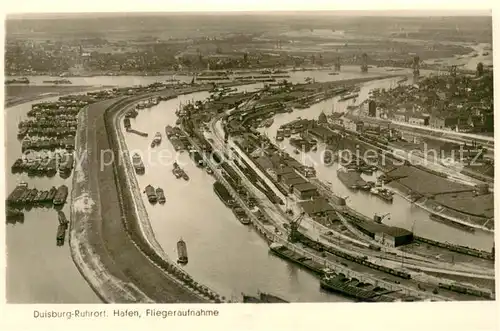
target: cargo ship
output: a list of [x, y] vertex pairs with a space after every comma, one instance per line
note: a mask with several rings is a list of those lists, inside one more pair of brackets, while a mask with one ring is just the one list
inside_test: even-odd
[[454, 227], [461, 230], [469, 232], [475, 232], [475, 228], [462, 223], [460, 223], [456, 222], [451, 219], [443, 217], [437, 214], [431, 213], [429, 217], [431, 220], [445, 224], [449, 226]]
[[132, 162], [135, 170], [137, 174], [144, 174], [145, 172], [145, 168], [140, 155], [136, 153], [134, 153], [134, 155], [132, 157]]
[[156, 192], [157, 199], [160, 204], [164, 204], [166, 201], [166, 200], [163, 189], [159, 188], [158, 189], [157, 187]]
[[393, 195], [395, 194], [386, 188], [376, 187], [374, 187], [370, 189], [370, 193], [379, 197], [384, 200], [388, 202], [393, 202]]
[[61, 185], [57, 190], [55, 196], [53, 200], [53, 204], [57, 206], [58, 205], [63, 205], [66, 201], [68, 194], [68, 187], [65, 185]]
[[162, 140], [162, 137], [160, 132], [156, 132], [156, 133], [151, 144], [151, 146], [152, 148], [157, 146], [161, 144]]
[[188, 259], [187, 248], [186, 244], [181, 238], [177, 243], [178, 260], [176, 261], [180, 264], [186, 264], [188, 263]]
[[157, 198], [156, 192], [153, 186], [149, 185], [145, 187], [144, 193], [145, 193], [147, 197], [149, 202], [153, 204], [157, 202], [158, 200], [158, 196]]
[[217, 181], [213, 183], [213, 187], [214, 191], [226, 206], [230, 207], [234, 204], [234, 200], [226, 188], [223, 184]]

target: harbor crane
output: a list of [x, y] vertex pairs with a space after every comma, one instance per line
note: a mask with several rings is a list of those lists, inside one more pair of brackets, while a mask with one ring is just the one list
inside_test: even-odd
[[288, 239], [289, 242], [293, 243], [298, 241], [298, 229], [304, 217], [305, 213], [306, 212], [302, 212], [298, 217], [293, 220], [290, 221], [290, 229]]

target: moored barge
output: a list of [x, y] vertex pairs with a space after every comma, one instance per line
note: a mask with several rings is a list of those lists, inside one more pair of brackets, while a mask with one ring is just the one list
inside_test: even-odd
[[181, 239], [177, 242], [178, 261], [178, 263], [183, 264], [187, 264], [188, 262], [187, 246], [185, 242]]
[[68, 194], [68, 187], [65, 185], [61, 185], [57, 190], [55, 196], [53, 200], [53, 204], [57, 206], [58, 205], [63, 205], [66, 201]]
[[160, 204], [164, 204], [166, 201], [166, 200], [163, 189], [159, 188], [156, 188], [156, 193], [157, 199]]
[[158, 201], [158, 197], [157, 197], [155, 188], [153, 186], [149, 185], [145, 187], [144, 193], [145, 193], [147, 197], [149, 202], [153, 204], [157, 202]]

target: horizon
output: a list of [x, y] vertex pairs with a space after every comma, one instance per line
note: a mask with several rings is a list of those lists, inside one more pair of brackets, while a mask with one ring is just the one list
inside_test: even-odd
[[119, 12], [70, 12], [24, 13], [12, 13], [6, 15], [6, 20], [33, 19], [55, 19], [84, 18], [96, 18], [117, 17], [125, 15], [129, 17], [140, 16], [144, 17], [163, 16], [178, 16], [209, 15], [232, 16], [246, 15], [251, 16], [319, 16], [344, 17], [399, 17], [403, 18], [448, 17], [492, 17], [492, 10], [411, 10], [407, 9], [403, 10], [397, 10], [317, 10], [299, 11], [295, 10], [285, 11], [276, 11], [272, 10], [262, 11], [165, 11], [159, 12], [151, 11], [143, 12], [139, 11]]

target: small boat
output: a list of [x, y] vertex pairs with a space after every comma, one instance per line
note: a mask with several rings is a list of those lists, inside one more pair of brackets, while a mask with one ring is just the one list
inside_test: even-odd
[[181, 178], [182, 176], [182, 170], [181, 172], [180, 168], [174, 168], [172, 171], [172, 172], [177, 179]]
[[213, 174], [213, 170], [211, 168], [207, 167], [206, 170], [209, 175], [212, 175]]
[[295, 148], [294, 153], [298, 155], [299, 154], [301, 153], [296, 149]]
[[189, 180], [189, 177], [186, 172], [183, 171], [182, 176], [183, 179], [187, 181]]

